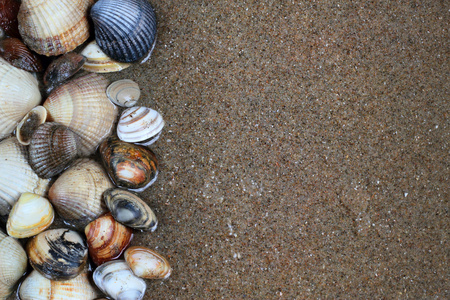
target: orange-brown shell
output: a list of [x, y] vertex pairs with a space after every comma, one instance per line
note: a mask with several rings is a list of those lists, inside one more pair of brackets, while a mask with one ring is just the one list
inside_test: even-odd
[[40, 58], [29, 49], [20, 39], [11, 37], [0, 41], [0, 55], [7, 61], [14, 66], [21, 69], [31, 72], [39, 72], [43, 71], [43, 67]]
[[145, 247], [134, 246], [129, 248], [124, 252], [125, 259], [127, 263], [130, 267], [135, 275], [142, 278], [151, 279], [165, 279], [169, 277], [172, 270], [168, 262], [165, 257], [155, 251]]

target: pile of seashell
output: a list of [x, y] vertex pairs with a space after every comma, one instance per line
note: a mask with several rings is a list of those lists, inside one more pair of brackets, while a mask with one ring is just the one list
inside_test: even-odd
[[[7, 299], [17, 287], [19, 299], [94, 299], [107, 296], [111, 299], [142, 299], [146, 289], [145, 279], [163, 279], [169, 277], [172, 270], [167, 260], [155, 251], [145, 247], [129, 247], [135, 230], [152, 232], [156, 229], [158, 222], [154, 212], [138, 194], [154, 183], [158, 175], [158, 158], [148, 147], [158, 139], [164, 126], [163, 118], [156, 110], [136, 105], [140, 97], [140, 89], [137, 83], [127, 79], [111, 83], [99, 73], [120, 71], [134, 63], [147, 61], [156, 42], [156, 18], [152, 7], [147, 0], [72, 0], [0, 0], [0, 222], [6, 226], [6, 234], [0, 229], [0, 299]], [[94, 25], [95, 39], [89, 43], [90, 19]], [[28, 268], [28, 261], [33, 270], [21, 281]], [[71, 52], [86, 42], [86, 46], [77, 53]], [[57, 217], [62, 221], [60, 227], [52, 224]]]

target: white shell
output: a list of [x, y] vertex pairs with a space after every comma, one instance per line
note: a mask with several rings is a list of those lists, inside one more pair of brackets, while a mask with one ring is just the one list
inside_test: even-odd
[[95, 40], [94, 40], [85, 47], [80, 54], [86, 57], [86, 61], [82, 68], [84, 70], [96, 73], [102, 73], [117, 72], [127, 68], [132, 65], [129, 63], [125, 63], [116, 61], [107, 56], [104, 52], [100, 49]]
[[31, 136], [34, 131], [40, 125], [46, 121], [47, 114], [47, 110], [42, 106], [36, 106], [26, 114], [17, 126], [16, 131], [16, 136], [19, 142], [23, 145], [29, 145], [31, 140]]
[[141, 145], [149, 146], [157, 140], [164, 126], [164, 121], [161, 115], [155, 110], [145, 107], [132, 107], [123, 111], [117, 126], [117, 135], [122, 141], [134, 143]]
[[131, 107], [135, 105], [139, 99], [140, 95], [140, 90], [139, 85], [135, 82], [131, 80], [127, 79], [122, 79], [124, 80], [119, 80], [112, 83], [107, 87], [106, 93], [111, 102], [119, 106], [126, 107]]

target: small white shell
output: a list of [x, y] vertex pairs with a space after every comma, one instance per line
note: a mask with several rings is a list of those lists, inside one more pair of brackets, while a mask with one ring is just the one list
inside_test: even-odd
[[116, 61], [107, 56], [99, 47], [96, 42], [97, 41], [92, 41], [84, 48], [80, 54], [86, 57], [86, 61], [82, 68], [84, 70], [96, 73], [100, 73], [117, 72], [127, 68], [132, 65], [129, 63], [124, 63]]
[[31, 111], [27, 113], [17, 126], [16, 131], [16, 136], [19, 142], [23, 145], [29, 145], [30, 143], [32, 134], [38, 127], [40, 125], [46, 121], [47, 114], [47, 110], [42, 106], [35, 106]]
[[124, 80], [119, 80], [112, 83], [107, 87], [106, 93], [111, 102], [119, 106], [126, 107], [131, 107], [135, 105], [139, 99], [140, 93], [139, 85], [135, 82], [131, 80], [127, 79], [122, 79]]
[[155, 110], [145, 107], [132, 107], [123, 111], [117, 126], [117, 136], [123, 141], [148, 146], [154, 143], [159, 137], [164, 126], [164, 121], [161, 115]]

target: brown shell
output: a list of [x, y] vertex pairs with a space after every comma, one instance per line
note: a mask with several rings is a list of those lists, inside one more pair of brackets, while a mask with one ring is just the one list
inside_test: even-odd
[[17, 38], [10, 37], [0, 41], [0, 55], [7, 61], [14, 66], [21, 69], [31, 72], [39, 72], [43, 71], [43, 67], [40, 58], [29, 49], [22, 41]]
[[6, 35], [19, 38], [20, 36], [18, 28], [18, 23], [17, 16], [20, 6], [20, 0], [0, 0], [0, 27], [5, 31]]
[[53, 61], [47, 68], [43, 78], [44, 84], [53, 88], [57, 86], [64, 81], [72, 76], [80, 70], [84, 64], [87, 59], [83, 56], [73, 52], [69, 52], [58, 58]]

